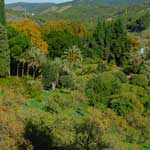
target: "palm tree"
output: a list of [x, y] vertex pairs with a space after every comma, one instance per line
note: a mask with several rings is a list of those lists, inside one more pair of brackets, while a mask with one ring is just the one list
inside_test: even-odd
[[36, 47], [32, 47], [32, 49], [28, 52], [27, 57], [27, 62], [28, 66], [27, 73], [28, 75], [31, 67], [32, 67], [33, 71], [33, 78], [37, 77], [36, 76], [36, 74], [38, 70], [40, 71], [39, 72], [42, 70], [39, 70], [40, 69], [42, 66], [46, 61], [46, 56], [43, 54], [45, 53], [43, 53], [38, 49]]
[[64, 53], [63, 60], [64, 58], [64, 64], [65, 66], [70, 68], [72, 71], [74, 69], [76, 65], [80, 65], [82, 61], [82, 55], [80, 50], [77, 46], [73, 46], [68, 49], [67, 48], [65, 52]]
[[5, 9], [4, 0], [0, 0], [0, 23], [4, 25], [5, 23]]

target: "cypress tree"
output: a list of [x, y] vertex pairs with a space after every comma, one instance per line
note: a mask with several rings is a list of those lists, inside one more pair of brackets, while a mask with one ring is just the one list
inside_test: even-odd
[[5, 23], [5, 9], [4, 0], [0, 0], [0, 23], [4, 25]]
[[9, 75], [10, 75], [10, 52], [8, 46], [7, 33], [6, 29], [4, 25], [5, 25], [5, 15], [4, 0], [0, 0], [0, 77], [5, 77]]
[[5, 77], [9, 75], [10, 67], [10, 54], [8, 46], [7, 34], [6, 30], [4, 26], [0, 25], [0, 77]]
[[115, 59], [113, 60], [115, 61], [117, 66], [122, 66], [127, 65], [130, 59], [129, 56], [130, 58], [131, 42], [127, 34], [127, 31], [124, 23], [122, 19], [117, 19], [117, 20], [113, 22], [112, 27], [112, 39], [110, 48], [111, 52], [111, 59]]
[[98, 23], [95, 31], [93, 37], [94, 35], [94, 37], [99, 49], [100, 49], [100, 54], [102, 55], [104, 48], [104, 39], [105, 35], [104, 26], [104, 22], [102, 21], [98, 21]]

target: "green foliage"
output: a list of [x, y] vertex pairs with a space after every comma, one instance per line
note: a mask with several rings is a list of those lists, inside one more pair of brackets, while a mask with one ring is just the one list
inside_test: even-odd
[[5, 7], [4, 0], [0, 0], [0, 23], [4, 25], [5, 23]]
[[56, 59], [53, 61], [48, 60], [46, 64], [44, 65], [42, 73], [42, 81], [45, 89], [49, 89], [50, 88], [55, 89], [58, 84], [59, 79], [62, 66], [62, 61], [60, 59]]
[[150, 80], [150, 66], [149, 68], [150, 64], [150, 61], [148, 60], [144, 62], [141, 67], [141, 73], [145, 74]]
[[131, 23], [128, 25], [128, 27], [132, 32], [135, 31], [137, 32], [142, 31], [146, 29], [150, 26], [150, 13], [148, 12], [145, 13], [137, 18], [135, 19], [137, 20], [135, 20]]
[[128, 81], [127, 75], [123, 72], [122, 71], [118, 71], [114, 73], [114, 76], [119, 79], [121, 83], [127, 83]]
[[137, 74], [139, 75], [134, 75], [131, 77], [130, 82], [131, 84], [143, 87], [147, 87], [148, 85], [148, 80], [146, 76], [142, 74]]
[[68, 71], [64, 71], [60, 73], [60, 77], [59, 81], [61, 86], [64, 88], [69, 88], [74, 89], [76, 85], [75, 82], [75, 75], [72, 75], [74, 74]]
[[100, 54], [103, 59], [110, 63], [114, 62], [117, 66], [126, 66], [130, 61], [131, 42], [127, 34], [126, 28], [122, 19], [116, 19], [115, 21], [107, 22], [98, 22], [96, 29], [94, 33], [94, 37], [97, 44], [100, 50]]
[[37, 99], [39, 97], [43, 90], [43, 86], [41, 82], [41, 81], [30, 79], [28, 78], [24, 80], [26, 80], [25, 84], [26, 88], [26, 89], [29, 94], [31, 98], [36, 98]]
[[54, 115], [55, 116], [50, 115], [49, 113], [45, 113], [39, 112], [39, 113], [29, 120], [29, 121], [26, 127], [26, 135], [28, 139], [30, 139], [33, 144], [34, 149], [41, 149], [45, 150], [50, 149], [66, 149], [64, 148], [68, 146], [66, 145], [70, 145], [73, 143], [74, 139], [74, 133], [73, 124], [72, 120], [61, 115], [59, 117]]
[[89, 81], [86, 86], [86, 87], [85, 91], [87, 96], [89, 99], [89, 103], [90, 105], [94, 105], [95, 106], [100, 105], [102, 104], [107, 105], [108, 102], [111, 95], [116, 94], [119, 92], [120, 86], [120, 82], [115, 78], [114, 77], [111, 73], [105, 73], [101, 75], [90, 80]]
[[61, 57], [64, 53], [65, 50], [74, 45], [75, 45], [79, 46], [80, 44], [80, 40], [77, 36], [73, 35], [72, 34], [68, 32], [58, 31], [54, 31], [50, 32], [44, 35], [44, 39], [47, 41], [48, 45], [49, 57], [53, 58], [57, 57]]
[[6, 30], [4, 26], [0, 25], [0, 69], [1, 67], [0, 72], [0, 77], [4, 77], [9, 75], [10, 69], [10, 52], [8, 46], [7, 34]]
[[106, 72], [104, 71], [108, 71], [108, 67], [104, 62], [100, 62], [97, 66], [96, 70], [101, 73]]
[[76, 69], [77, 67], [78, 65], [78, 67], [81, 66], [82, 60], [82, 56], [81, 51], [78, 47], [74, 46], [71, 47], [65, 50], [63, 57], [64, 64], [66, 68], [68, 68], [72, 70]]
[[127, 94], [123, 94], [115, 96], [114, 96], [110, 102], [110, 108], [112, 108], [117, 114], [122, 116], [128, 114], [128, 113], [133, 111], [135, 109], [140, 109], [142, 108], [142, 104], [140, 104], [139, 100], [134, 95], [130, 93], [125, 93]]
[[12, 59], [16, 60], [21, 54], [25, 52], [29, 49], [30, 49], [31, 45], [31, 41], [29, 37], [28, 37], [23, 33], [18, 31], [12, 27], [10, 26], [8, 26], [7, 29], [7, 34], [9, 47], [11, 56]]

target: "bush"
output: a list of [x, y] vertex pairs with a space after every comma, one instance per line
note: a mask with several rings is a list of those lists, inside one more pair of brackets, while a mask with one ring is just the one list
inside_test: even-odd
[[107, 104], [108, 101], [110, 96], [119, 92], [120, 87], [120, 83], [117, 79], [116, 80], [112, 74], [103, 74], [103, 75], [96, 77], [92, 78], [94, 79], [89, 80], [89, 82], [87, 83], [85, 91], [87, 96], [89, 99], [90, 106], [91, 105], [97, 105], [95, 104], [100, 103]]
[[101, 73], [106, 72], [104, 71], [108, 71], [108, 69], [107, 65], [103, 63], [99, 63], [97, 66], [96, 70]]
[[41, 94], [43, 90], [43, 86], [41, 82], [42, 81], [34, 80], [27, 80], [26, 83], [27, 93], [29, 93], [29, 94], [32, 98], [36, 98]]
[[130, 112], [135, 111], [133, 110], [143, 111], [143, 106], [137, 98], [136, 95], [131, 94], [133, 93], [124, 93], [126, 94], [121, 94], [113, 97], [108, 106], [114, 110], [117, 114], [122, 116], [128, 114]]
[[127, 83], [128, 81], [128, 79], [125, 73], [121, 71], [117, 71], [119, 72], [115, 72], [114, 74], [116, 78], [120, 80], [121, 83]]
[[73, 88], [71, 89], [75, 88], [75, 81], [72, 73], [70, 73], [66, 71], [65, 71], [60, 74], [60, 78], [59, 81], [61, 86], [65, 88]]
[[95, 67], [91, 66], [87, 65], [89, 66], [84, 67], [81, 73], [81, 75], [92, 74], [90, 73], [95, 73], [96, 71]]
[[143, 87], [147, 87], [149, 82], [146, 76], [141, 74], [137, 75], [139, 74], [135, 75], [134, 74], [130, 80], [130, 84], [131, 84]]

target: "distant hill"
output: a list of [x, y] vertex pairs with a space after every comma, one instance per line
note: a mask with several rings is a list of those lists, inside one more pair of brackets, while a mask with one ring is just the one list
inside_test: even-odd
[[7, 9], [11, 9], [16, 11], [20, 11], [35, 12], [40, 12], [46, 9], [48, 9], [48, 8], [53, 6], [57, 4], [51, 3], [29, 3], [19, 2], [17, 3], [7, 4], [6, 7]]
[[89, 3], [93, 2], [91, 3], [95, 2], [93, 3], [99, 3], [99, 4], [112, 6], [113, 5], [114, 6], [119, 5], [123, 6], [124, 5], [131, 5], [143, 3], [149, 3], [150, 1], [150, 0], [74, 0], [74, 1], [79, 3], [80, 2], [91, 2]]
[[[140, 14], [146, 11], [150, 11], [150, 0], [73, 0], [75, 1], [58, 4], [52, 3], [18, 3], [10, 4], [6, 5], [7, 11], [8, 20], [14, 21], [15, 20], [20, 20], [20, 18], [24, 18], [26, 16], [35, 20], [41, 21], [44, 22], [48, 20], [65, 20], [80, 21], [88, 23], [92, 23], [96, 21], [100, 18], [107, 18], [120, 16], [125, 14], [129, 16], [139, 15]], [[19, 17], [19, 19], [16, 18]], [[34, 17], [33, 15], [34, 12]]]

